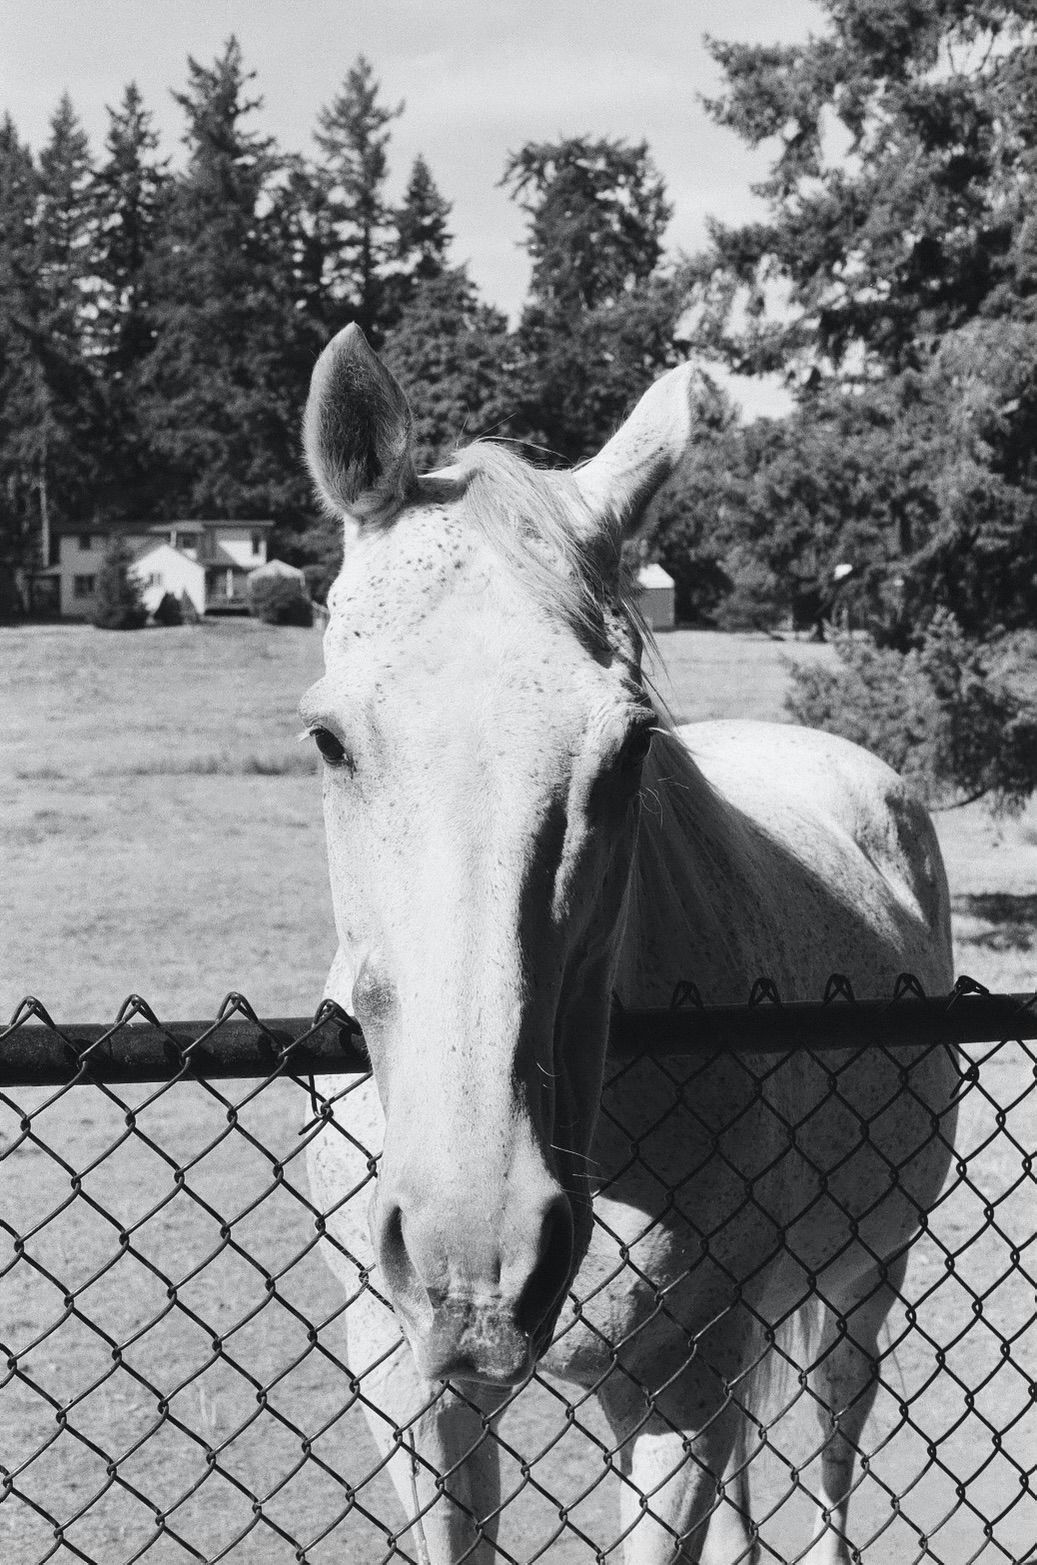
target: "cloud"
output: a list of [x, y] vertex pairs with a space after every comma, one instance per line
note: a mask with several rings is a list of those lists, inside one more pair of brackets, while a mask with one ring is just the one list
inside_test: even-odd
[[551, 126], [575, 134], [585, 121], [614, 122], [618, 114], [649, 118], [661, 110], [672, 112], [673, 105], [688, 96], [688, 85], [676, 72], [649, 58], [611, 53], [588, 54], [576, 71], [569, 59], [554, 57], [459, 58], [457, 52], [445, 50], [396, 62], [393, 77], [406, 98], [408, 114], [470, 133], [474, 124], [509, 128], [516, 123]]

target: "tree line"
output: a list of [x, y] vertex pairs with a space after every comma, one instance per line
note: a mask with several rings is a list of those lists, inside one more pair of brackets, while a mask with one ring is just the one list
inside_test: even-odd
[[351, 320], [359, 323], [413, 397], [420, 460], [433, 467], [459, 439], [490, 433], [521, 438], [571, 461], [608, 436], [636, 390], [678, 356], [673, 337], [677, 293], [660, 263], [669, 207], [646, 147], [586, 138], [527, 145], [508, 159], [501, 180], [528, 214], [533, 277], [529, 302], [515, 332], [451, 257], [450, 206], [423, 157], [414, 161], [400, 203], [389, 200], [391, 131], [404, 106], [387, 104], [371, 64], [361, 56], [315, 121], [313, 158], [283, 151], [254, 127], [261, 104], [235, 38], [210, 66], [189, 59], [187, 88], [174, 94], [186, 117], [185, 159], [175, 172], [161, 150], [151, 114], [132, 83], [110, 117], [102, 155], [94, 157], [72, 103], [63, 97], [37, 159], [7, 116], [0, 127], [0, 571], [9, 586], [36, 563], [57, 523], [78, 523], [85, 531], [105, 518], [273, 517], [277, 552], [326, 576], [334, 567], [335, 531], [317, 523], [296, 435], [312, 365], [327, 338]]
[[[669, 198], [646, 145], [572, 136], [509, 153], [500, 182], [526, 214], [530, 291], [514, 328], [451, 258], [451, 206], [420, 157], [397, 204], [388, 200], [392, 130], [404, 106], [386, 102], [371, 64], [361, 57], [316, 119], [313, 156], [285, 152], [255, 128], [260, 103], [236, 40], [210, 66], [188, 61], [184, 163], [173, 171], [135, 86], [110, 114], [103, 152], [94, 158], [70, 102], [58, 105], [46, 147], [34, 158], [8, 118], [0, 128], [0, 581], [37, 561], [48, 522], [124, 516], [272, 516], [277, 553], [309, 568], [315, 587], [335, 569], [335, 530], [315, 520], [295, 434], [311, 367], [325, 339], [351, 319], [361, 324], [411, 395], [422, 461], [432, 467], [458, 440], [488, 434], [530, 441], [538, 460], [574, 462], [596, 450], [652, 378], [687, 355], [737, 371], [778, 373], [794, 396], [791, 415], [742, 425], [719, 387], [703, 380], [697, 446], [653, 514], [644, 546], [674, 574], [685, 620], [770, 629], [789, 615], [829, 613], [839, 566], [838, 604], [886, 656], [904, 659], [945, 703], [982, 688], [1022, 746], [1016, 772], [1027, 773], [1032, 732], [1019, 674], [1037, 607], [1037, 35], [1030, 0], [907, 0], [893, 8], [856, 0], [824, 0], [825, 29], [802, 45], [764, 46], [709, 42], [724, 85], [708, 110], [719, 124], [770, 155], [759, 220], [710, 228], [708, 244], [693, 257], [665, 253]], [[848, 671], [858, 705], [897, 685], [882, 658]], [[845, 689], [801, 692], [807, 715], [827, 721], [849, 697]]]

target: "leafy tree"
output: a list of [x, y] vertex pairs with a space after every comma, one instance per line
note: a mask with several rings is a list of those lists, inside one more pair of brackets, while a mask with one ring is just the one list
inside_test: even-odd
[[249, 614], [268, 624], [308, 627], [313, 624], [313, 606], [305, 588], [297, 579], [285, 577], [268, 577], [250, 581], [248, 591]]
[[142, 629], [147, 619], [147, 611], [143, 603], [140, 585], [132, 571], [133, 555], [125, 539], [116, 535], [107, 549], [97, 577], [95, 605], [90, 622], [97, 628], [116, 630]]
[[384, 320], [384, 269], [395, 253], [396, 236], [392, 209], [387, 199], [389, 125], [402, 113], [403, 103], [392, 109], [380, 101], [381, 87], [368, 60], [361, 54], [348, 72], [341, 90], [319, 113], [315, 139], [324, 159], [318, 174], [324, 199], [322, 222], [330, 227], [331, 238], [326, 242], [331, 264], [327, 281], [337, 314], [334, 329], [354, 319], [376, 345], [380, 343]]
[[278, 225], [267, 221], [268, 192], [279, 164], [270, 141], [247, 128], [247, 119], [260, 105], [245, 95], [253, 74], [245, 71], [239, 46], [233, 37], [211, 68], [189, 60], [189, 91], [177, 96], [188, 117], [186, 172], [175, 181], [152, 272], [156, 341], [139, 374], [146, 433], [162, 464], [153, 502], [165, 515], [272, 516], [289, 528], [297, 526], [308, 511], [308, 498], [297, 455], [297, 423], [317, 345], [316, 333], [293, 303], [289, 286], [291, 267]]
[[725, 394], [708, 378], [703, 376], [697, 398], [696, 437], [677, 474], [653, 502], [640, 541], [640, 555], [660, 562], [675, 580], [675, 612], [679, 622], [715, 624], [719, 610], [732, 593], [727, 516], [734, 497], [744, 485], [741, 444], [734, 409]]
[[530, 217], [528, 248], [533, 264], [530, 300], [520, 323], [520, 423], [526, 433], [569, 462], [587, 456], [609, 435], [640, 392], [664, 368], [676, 361], [675, 328], [682, 299], [670, 280], [659, 272], [663, 232], [670, 215], [662, 181], [644, 143], [631, 147], [620, 141], [573, 138], [555, 143], [531, 143], [509, 157], [502, 180]]
[[985, 649], [963, 635], [953, 616], [941, 610], [933, 617], [918, 647], [905, 654], [844, 636], [835, 642], [840, 662], [834, 670], [815, 665], [794, 668], [787, 706], [797, 720], [838, 733], [873, 750], [913, 783], [930, 805], [945, 807], [988, 798], [997, 812], [1019, 810], [1037, 785], [1037, 704], [1034, 700], [1035, 649], [1032, 637], [1008, 637]]

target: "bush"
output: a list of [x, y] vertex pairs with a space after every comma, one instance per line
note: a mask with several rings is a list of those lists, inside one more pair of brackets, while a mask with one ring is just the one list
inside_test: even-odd
[[165, 627], [180, 626], [183, 622], [183, 613], [180, 602], [177, 597], [170, 592], [166, 592], [161, 599], [152, 616], [156, 624]]
[[279, 625], [311, 626], [313, 622], [313, 605], [302, 584], [294, 577], [269, 576], [251, 580], [248, 587], [249, 613], [265, 623]]
[[936, 613], [919, 647], [904, 653], [876, 646], [872, 640], [839, 636], [833, 642], [841, 665], [834, 670], [815, 667], [794, 668], [786, 707], [797, 720], [847, 737], [882, 757], [909, 781], [932, 807], [950, 807], [986, 797], [995, 813], [1018, 811], [1037, 787], [1037, 706], [1033, 701], [1037, 654], [1031, 639], [1006, 637], [990, 648], [967, 639], [949, 611]]
[[132, 554], [125, 540], [116, 536], [108, 547], [98, 574], [95, 607], [90, 620], [96, 628], [124, 630], [143, 628], [147, 619], [147, 611], [143, 602], [140, 585], [132, 573]]

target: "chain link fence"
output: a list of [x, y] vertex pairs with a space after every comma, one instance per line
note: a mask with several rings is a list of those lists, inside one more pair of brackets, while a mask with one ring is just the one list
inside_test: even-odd
[[[400, 1505], [368, 1427], [383, 1415], [370, 1397], [374, 1366], [351, 1358], [344, 1331], [350, 1309], [373, 1284], [358, 1266], [353, 1291], [343, 1291], [324, 1262], [329, 1217], [312, 1204], [303, 1165], [307, 1143], [327, 1129], [350, 1137], [350, 1100], [363, 1068], [362, 1041], [344, 1017], [326, 1006], [315, 1019], [261, 1024], [241, 996], [231, 996], [213, 1022], [162, 1025], [139, 999], [128, 1001], [113, 1028], [56, 1027], [37, 1001], [25, 1001], [0, 1039], [0, 1560], [4, 1565], [234, 1562], [358, 1565], [421, 1560], [420, 1534]], [[818, 1006], [781, 1006], [766, 982], [755, 986], [750, 1007], [707, 1011], [685, 985], [672, 1012], [616, 1015], [613, 1070], [647, 1050], [679, 1099], [733, 1050], [761, 1078], [807, 1048], [829, 1072], [834, 1093], [845, 1058], [830, 1049], [962, 1046], [958, 1128], [950, 1176], [912, 1251], [907, 1277], [885, 1330], [877, 1403], [864, 1431], [849, 1522], [857, 1557], [871, 1565], [927, 1560], [946, 1565], [1037, 1559], [1037, 1460], [1034, 1153], [1037, 1110], [1034, 1002], [972, 993], [964, 981], [949, 1000], [925, 1002], [908, 982], [887, 1005], [857, 1004], [838, 980]], [[591, 1394], [537, 1375], [483, 1425], [502, 1455], [501, 1561], [561, 1564], [622, 1559], [619, 1456]], [[822, 1439], [803, 1368], [790, 1365], [775, 1405], [750, 1420], [749, 1476], [759, 1558], [793, 1562], [808, 1548]], [[312, 1072], [342, 1071], [329, 1101], [313, 1091]], [[366, 1176], [345, 1198], [366, 1202], [377, 1161], [369, 1157]], [[674, 1053], [696, 1060], [693, 1071], [670, 1069]]]

